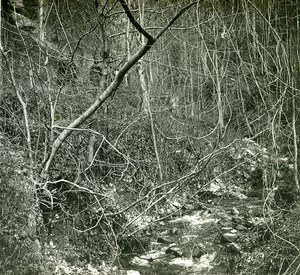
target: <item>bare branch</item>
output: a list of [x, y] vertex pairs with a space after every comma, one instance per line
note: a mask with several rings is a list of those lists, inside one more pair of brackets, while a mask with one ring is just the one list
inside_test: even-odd
[[145, 36], [148, 40], [154, 40], [154, 37], [151, 36], [136, 20], [130, 10], [125, 0], [119, 0], [119, 1], [123, 8], [127, 16], [130, 21], [138, 31], [140, 33]]
[[161, 31], [155, 36], [155, 40], [157, 40], [166, 30], [170, 28], [179, 17], [187, 10], [194, 5], [203, 1], [205, 0], [200, 0], [202, 1], [197, 1], [193, 2], [182, 9], [177, 14]]

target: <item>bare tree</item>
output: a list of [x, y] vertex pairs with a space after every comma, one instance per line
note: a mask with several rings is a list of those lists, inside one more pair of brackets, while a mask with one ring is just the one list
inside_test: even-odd
[[144, 28], [137, 22], [127, 4], [124, 0], [119, 0], [120, 3], [129, 19], [134, 26], [136, 30], [146, 38], [146, 43], [128, 60], [125, 63], [120, 69], [111, 83], [101, 95], [99, 95], [92, 105], [65, 128], [59, 135], [53, 143], [50, 155], [46, 162], [41, 175], [43, 179], [47, 177], [49, 170], [57, 151], [70, 134], [79, 126], [83, 123], [95, 113], [103, 104], [106, 100], [112, 96], [122, 82], [126, 74], [151, 48], [154, 44], [174, 23], [180, 16], [192, 6], [198, 2], [193, 2], [182, 9], [168, 22], [156, 36], [153, 36]]

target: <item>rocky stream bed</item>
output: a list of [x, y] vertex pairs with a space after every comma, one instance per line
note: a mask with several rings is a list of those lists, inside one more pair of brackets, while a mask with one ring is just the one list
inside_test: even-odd
[[207, 199], [199, 205], [192, 207], [180, 216], [165, 222], [160, 222], [157, 233], [150, 243], [148, 251], [139, 255], [128, 255], [123, 258], [122, 263], [128, 274], [159, 275], [184, 274], [202, 274], [213, 275], [231, 274], [238, 271], [240, 266], [240, 262], [250, 260], [252, 250], [266, 233], [267, 229], [266, 219], [263, 212], [263, 201], [256, 198], [248, 198], [244, 196], [237, 198], [232, 198], [216, 197], [211, 199]]

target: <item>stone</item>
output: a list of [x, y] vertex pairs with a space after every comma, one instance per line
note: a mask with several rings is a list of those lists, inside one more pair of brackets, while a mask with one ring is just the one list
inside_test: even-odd
[[227, 232], [229, 233], [224, 233], [223, 236], [225, 239], [226, 240], [232, 242], [236, 241], [238, 238], [238, 234], [236, 233], [231, 233]]
[[126, 274], [129, 275], [140, 275], [140, 272], [135, 270], [128, 270]]
[[162, 238], [163, 237], [158, 237], [157, 239], [157, 243], [164, 244], [168, 244], [172, 243], [172, 240], [170, 238], [166, 237]]
[[236, 226], [236, 229], [242, 231], [246, 231], [248, 228], [246, 226], [239, 224]]
[[166, 254], [177, 257], [181, 257], [182, 255], [182, 250], [180, 248], [172, 246], [172, 247], [167, 248], [165, 252]]

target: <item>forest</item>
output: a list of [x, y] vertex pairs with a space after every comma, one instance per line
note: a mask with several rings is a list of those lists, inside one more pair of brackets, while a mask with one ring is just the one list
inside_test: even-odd
[[0, 0], [0, 275], [66, 275], [151, 275], [196, 274], [285, 275], [300, 274], [299, 135], [300, 127], [300, 0], [81, 0]]

